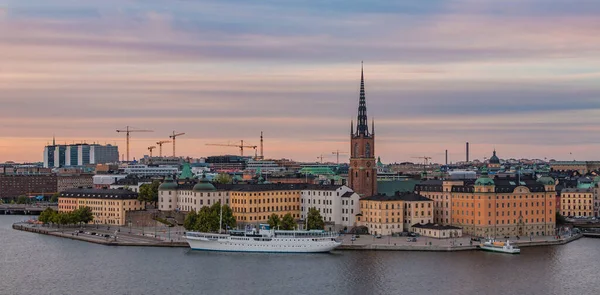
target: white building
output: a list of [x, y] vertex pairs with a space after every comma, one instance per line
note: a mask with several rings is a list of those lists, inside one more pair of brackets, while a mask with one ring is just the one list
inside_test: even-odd
[[353, 192], [352, 189], [346, 186], [334, 186], [314, 186], [301, 191], [301, 219], [305, 219], [308, 213], [309, 208], [315, 207], [320, 213], [326, 223], [326, 229], [337, 230], [349, 229], [355, 225], [355, 215], [360, 213], [359, 195]]
[[135, 164], [133, 165], [127, 165], [119, 169], [124, 173], [124, 174], [142, 176], [146, 177], [151, 176], [167, 176], [176, 174], [179, 172], [179, 168], [177, 167], [166, 165], [160, 165], [156, 166], [139, 164]]
[[159, 211], [183, 211], [188, 212], [192, 210], [198, 211], [204, 206], [210, 206], [218, 202], [229, 205], [230, 195], [229, 191], [218, 190], [210, 183], [206, 177], [204, 177], [197, 183], [191, 183], [179, 184], [171, 178], [167, 178], [159, 187], [158, 206]]
[[253, 173], [269, 174], [283, 172], [287, 169], [278, 165], [275, 161], [269, 160], [258, 160], [248, 159], [246, 166], [246, 172]]
[[127, 175], [117, 174], [97, 174], [92, 177], [93, 179], [93, 183], [94, 187], [98, 188], [99, 187], [107, 187], [107, 188], [111, 185], [117, 183], [118, 180], [123, 179], [127, 177]]

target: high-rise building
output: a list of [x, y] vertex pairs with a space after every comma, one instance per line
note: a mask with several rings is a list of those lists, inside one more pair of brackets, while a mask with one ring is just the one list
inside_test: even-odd
[[83, 166], [93, 164], [102, 164], [114, 162], [118, 162], [119, 156], [118, 147], [113, 145], [85, 144], [74, 144], [70, 145], [49, 145], [44, 148], [44, 168], [54, 168], [76, 166]]
[[351, 152], [350, 165], [348, 175], [348, 183], [351, 188], [362, 197], [371, 196], [377, 194], [377, 170], [374, 153], [375, 155], [374, 121], [372, 124], [371, 132], [369, 132], [367, 114], [363, 70], [361, 66], [361, 75], [360, 92], [356, 131], [354, 131], [354, 126], [352, 121], [351, 126]]

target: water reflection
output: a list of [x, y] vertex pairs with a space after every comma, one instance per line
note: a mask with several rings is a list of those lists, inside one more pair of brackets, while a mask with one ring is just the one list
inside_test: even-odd
[[432, 253], [428, 252], [358, 252], [340, 251], [329, 254], [257, 254], [201, 252], [184, 249], [111, 247], [11, 230], [10, 226], [14, 221], [24, 219], [18, 216], [0, 216], [0, 241], [3, 271], [1, 294], [258, 294], [591, 294], [600, 290], [597, 274], [600, 240], [584, 239], [560, 247], [522, 248], [522, 255], [508, 255], [485, 252]]

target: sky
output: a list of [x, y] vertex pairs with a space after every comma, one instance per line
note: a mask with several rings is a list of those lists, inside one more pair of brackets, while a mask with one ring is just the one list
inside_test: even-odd
[[[93, 1], [63, 0], [0, 0], [0, 161], [42, 161], [44, 147], [55, 134], [57, 143], [92, 142], [116, 144], [125, 155], [125, 135], [114, 130], [131, 126], [155, 131], [150, 133], [132, 133], [131, 156], [137, 158], [149, 153], [146, 149], [174, 131], [187, 133], [177, 139], [177, 154], [193, 157], [239, 153], [236, 147], [206, 146], [207, 143], [232, 143], [243, 139], [246, 144], [258, 145], [261, 130], [265, 134], [265, 157], [315, 161], [322, 153], [326, 160], [335, 161], [334, 150], [349, 152], [350, 122], [357, 117], [361, 60], [364, 64], [368, 117], [375, 120], [376, 153], [384, 163], [421, 160], [413, 157], [431, 156], [434, 162], [443, 162], [446, 149], [452, 162], [465, 160], [465, 142], [471, 142], [471, 159], [489, 157], [495, 147], [500, 158], [532, 158], [566, 160], [597, 160], [600, 146], [600, 82], [600, 0], [476, 0], [382, 1], [335, 0], [323, 1], [293, 0], [282, 1], [208, 0], [115, 0]], [[171, 154], [171, 146], [165, 144], [163, 154]]]

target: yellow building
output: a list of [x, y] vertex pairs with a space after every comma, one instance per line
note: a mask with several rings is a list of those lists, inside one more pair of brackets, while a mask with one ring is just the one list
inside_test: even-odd
[[371, 234], [391, 235], [392, 234], [411, 230], [412, 225], [422, 223], [420, 224], [430, 223], [433, 219], [433, 201], [417, 194], [407, 193], [391, 195], [376, 195], [360, 199], [360, 206], [361, 214], [357, 216], [358, 225], [367, 227]]
[[432, 198], [435, 203], [434, 218], [435, 222], [440, 224], [461, 227], [465, 233], [481, 237], [494, 236], [506, 236], [553, 235], [555, 231], [555, 213], [556, 203], [555, 180], [549, 177], [542, 177], [537, 180], [523, 176], [522, 178], [511, 178], [505, 177], [491, 179], [485, 170], [479, 179], [474, 183], [466, 181], [446, 181], [428, 182], [416, 186], [415, 190], [421, 195]]
[[143, 210], [143, 203], [137, 200], [138, 194], [129, 190], [119, 189], [72, 189], [61, 192], [59, 197], [58, 206], [59, 212], [70, 212], [82, 207], [89, 207], [92, 211], [94, 218], [93, 223], [101, 224], [122, 225], [126, 225], [125, 216], [127, 211]]
[[560, 206], [562, 215], [567, 216], [577, 216], [590, 217], [594, 216], [594, 193], [592, 189], [566, 188], [561, 191], [560, 202], [561, 202]]
[[237, 222], [242, 223], [256, 223], [267, 222], [269, 217], [274, 213], [281, 218], [289, 212], [295, 219], [299, 219], [301, 212], [301, 194], [302, 186], [291, 184], [264, 184], [262, 185], [238, 185], [233, 187], [229, 192], [232, 211]]

